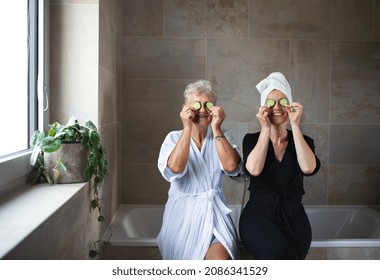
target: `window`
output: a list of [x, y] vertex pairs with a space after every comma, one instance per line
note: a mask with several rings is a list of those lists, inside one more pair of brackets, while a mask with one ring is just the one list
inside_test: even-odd
[[0, 58], [2, 71], [0, 78], [0, 194], [14, 185], [25, 184], [25, 176], [32, 170], [29, 161], [31, 150], [29, 140], [32, 133], [41, 126], [43, 119], [42, 104], [46, 86], [45, 65], [46, 33], [46, 18], [47, 0], [15, 0], [4, 2], [0, 11], [0, 38], [5, 38], [0, 45]]

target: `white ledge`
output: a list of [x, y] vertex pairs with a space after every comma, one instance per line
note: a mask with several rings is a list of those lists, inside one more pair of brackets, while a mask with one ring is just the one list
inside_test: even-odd
[[69, 200], [81, 189], [88, 183], [86, 182], [75, 184], [60, 184], [51, 186], [47, 184], [43, 184], [26, 187], [13, 193], [0, 197], [0, 259], [14, 248]]

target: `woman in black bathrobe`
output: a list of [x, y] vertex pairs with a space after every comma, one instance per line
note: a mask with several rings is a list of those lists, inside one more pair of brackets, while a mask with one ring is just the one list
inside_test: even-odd
[[[261, 106], [256, 116], [261, 126], [261, 132], [245, 135], [243, 142], [243, 150], [244, 160], [243, 167], [245, 174], [250, 175], [250, 199], [243, 209], [239, 225], [241, 239], [243, 243], [256, 259], [305, 259], [311, 244], [311, 227], [302, 203], [302, 197], [305, 192], [303, 186], [303, 177], [314, 175], [320, 169], [320, 161], [314, 153], [314, 144], [311, 138], [303, 135], [299, 126], [303, 108], [300, 103], [292, 102], [291, 88], [285, 77], [281, 73], [275, 72], [259, 83], [257, 88], [261, 94]], [[289, 118], [291, 130], [287, 130], [287, 122]]]

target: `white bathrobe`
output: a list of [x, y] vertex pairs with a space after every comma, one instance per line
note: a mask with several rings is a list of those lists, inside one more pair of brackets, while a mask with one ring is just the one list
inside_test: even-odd
[[[169, 191], [169, 196], [165, 208], [162, 227], [157, 240], [163, 259], [189, 259], [200, 260], [204, 258], [214, 235], [221, 242], [228, 251], [233, 260], [238, 258], [238, 240], [235, 227], [229, 215], [231, 211], [227, 206], [223, 190], [224, 171], [215, 146], [212, 130], [209, 128], [201, 150], [197, 148], [196, 144], [191, 140], [189, 159], [184, 171], [178, 175], [174, 173], [167, 167], [167, 162], [170, 155], [180, 137], [182, 131], [174, 131], [169, 133], [162, 144], [158, 161], [158, 167], [164, 178], [171, 183]], [[234, 148], [237, 148], [230, 132], [224, 131], [226, 138]], [[227, 174], [233, 176], [237, 175], [238, 171]]]

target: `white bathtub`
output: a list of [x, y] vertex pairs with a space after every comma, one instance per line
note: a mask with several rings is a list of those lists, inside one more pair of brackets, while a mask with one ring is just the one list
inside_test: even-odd
[[[312, 240], [311, 247], [361, 247], [365, 248], [372, 247], [376, 247], [380, 248], [380, 213], [366, 206], [304, 206], [311, 222], [313, 236]], [[120, 205], [116, 214], [112, 222], [113, 234], [110, 240], [112, 246], [143, 247], [157, 247], [156, 238], [158, 234], [161, 226], [163, 211], [164, 209], [162, 205]], [[232, 211], [231, 216], [237, 228], [241, 209], [240, 205], [231, 205]], [[106, 231], [103, 240], [107, 238], [108, 234]]]

